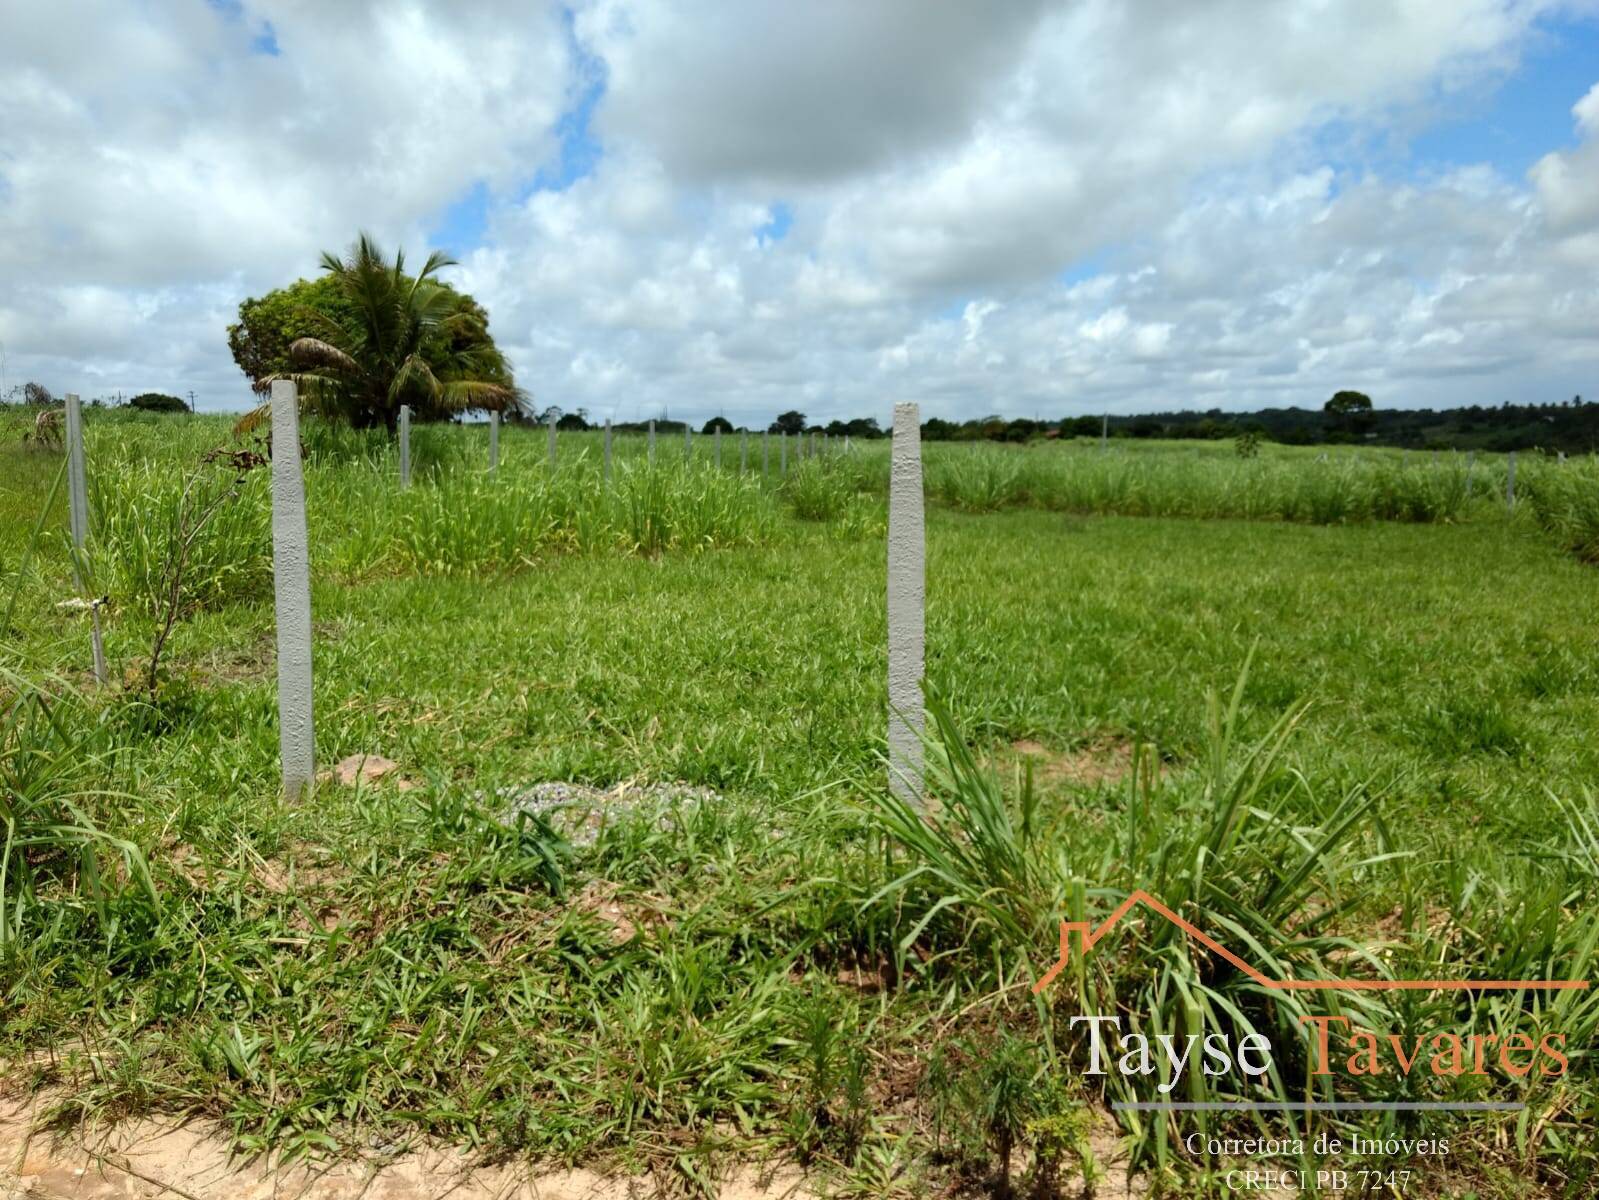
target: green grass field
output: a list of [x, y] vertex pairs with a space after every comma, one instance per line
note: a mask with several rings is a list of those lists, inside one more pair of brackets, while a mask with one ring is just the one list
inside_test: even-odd
[[[62, 1121], [163, 1110], [217, 1118], [244, 1149], [334, 1154], [425, 1135], [499, 1154], [660, 1170], [673, 1187], [704, 1188], [720, 1163], [768, 1155], [796, 1158], [855, 1195], [989, 1191], [1015, 1146], [1016, 1176], [1079, 1178], [1085, 1127], [1125, 1085], [1084, 1075], [1070, 1013], [1120, 1010], [1153, 1031], [1206, 1026], [1273, 1031], [1284, 1046], [1321, 999], [1271, 995], [1151, 922], [1134, 926], [1036, 1003], [1028, 986], [1054, 959], [1057, 921], [1106, 915], [1132, 887], [1146, 887], [1224, 940], [1299, 978], [1591, 978], [1599, 932], [1599, 578], [1593, 557], [1594, 463], [1519, 462], [1517, 511], [1504, 510], [1505, 463], [1373, 451], [1264, 448], [1258, 460], [1191, 445], [928, 446], [928, 680], [948, 718], [933, 756], [941, 822], [927, 835], [883, 798], [885, 445], [860, 445], [775, 479], [739, 475], [736, 437], [711, 468], [709, 439], [661, 439], [651, 469], [640, 438], [620, 441], [612, 484], [601, 486], [598, 435], [566, 436], [552, 477], [541, 433], [507, 429], [500, 477], [483, 475], [482, 428], [419, 429], [416, 486], [398, 494], [391, 448], [372, 437], [307, 429], [319, 763], [372, 752], [400, 764], [389, 779], [357, 789], [327, 783], [296, 807], [278, 799], [268, 489], [258, 468], [196, 540], [155, 692], [144, 681], [185, 472], [228, 432], [220, 418], [122, 420], [90, 417], [94, 587], [105, 592], [110, 688], [92, 686], [85, 618], [55, 605], [71, 595], [58, 455], [0, 440], [4, 795], [8, 806], [0, 1047], [18, 1080], [67, 1085]], [[1451, 1164], [1411, 1194], [1492, 1197], [1593, 1195], [1599, 1106], [1591, 1058], [1599, 1004], [1586, 993], [1364, 993], [1346, 1006], [1372, 1028], [1565, 1031], [1570, 1072], [1490, 1082], [1523, 1113], [1350, 1115], [1339, 1128], [1452, 1138]], [[1121, 1127], [1137, 1164], [1172, 1195], [1224, 1194], [1219, 1164], [1183, 1151], [1184, 1131], [1250, 1127], [1219, 1116], [1126, 1114]], [[589, 843], [542, 819], [509, 819], [503, 796], [550, 780], [630, 788]], [[1486, 1082], [1341, 1080], [1338, 1097], [1489, 1098]], [[1334, 1095], [1285, 1058], [1269, 1095]], [[1332, 1118], [1289, 1117], [1273, 1127], [1315, 1131]]]

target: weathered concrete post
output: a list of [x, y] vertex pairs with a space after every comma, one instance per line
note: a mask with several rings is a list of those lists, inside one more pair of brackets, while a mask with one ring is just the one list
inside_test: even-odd
[[557, 460], [557, 432], [556, 421], [553, 414], [548, 422], [547, 445], [547, 464], [550, 469], [554, 470]]
[[70, 392], [65, 398], [65, 414], [67, 450], [67, 469], [69, 489], [69, 524], [74, 550], [72, 565], [75, 586], [81, 589], [86, 584], [80, 558], [83, 551], [87, 534], [86, 468], [84, 455], [80, 396]]
[[843, 451], [847, 454], [850, 449], [850, 435], [846, 433], [844, 436], [843, 447]]
[[888, 524], [887, 601], [888, 656], [888, 739], [890, 788], [904, 803], [920, 808], [923, 786], [923, 750], [921, 735], [925, 719], [921, 687], [924, 668], [925, 620], [925, 529], [918, 405], [904, 402], [894, 408]]
[[[297, 389], [291, 381], [276, 380], [271, 389], [272, 437], [272, 521], [281, 763], [285, 796], [292, 802], [312, 783], [314, 772], [314, 745], [310, 592], [307, 524], [299, 438]], [[402, 430], [409, 425], [409, 410], [402, 408]]]
[[489, 471], [491, 476], [496, 474], [499, 462], [499, 447], [501, 415], [498, 411], [490, 412], [489, 441]]
[[719, 425], [714, 430], [713, 436], [714, 456], [714, 464], [717, 468], [721, 468], [721, 430]]
[[608, 483], [611, 477], [612, 457], [612, 424], [611, 419], [607, 418], [604, 425], [603, 460], [603, 482]]
[[[411, 411], [409, 405], [401, 405], [399, 416], [400, 456], [400, 485], [402, 489], [409, 488], [411, 480], [410, 443]], [[298, 445], [298, 424], [296, 419], [295, 427], [296, 445]], [[276, 384], [272, 395], [276, 396]], [[274, 410], [276, 405], [274, 398]]]
[[1508, 453], [1507, 466], [1506, 495], [1507, 510], [1513, 512], [1515, 504], [1515, 451]]
[[[83, 591], [89, 582], [85, 565], [86, 542], [88, 530], [86, 469], [80, 396], [70, 392], [65, 399], [66, 410], [67, 468], [69, 480], [69, 523], [73, 547], [72, 564], [74, 583], [77, 590]], [[107, 677], [98, 602], [91, 598], [90, 605], [92, 658], [95, 677], [98, 684], [106, 684]]]
[[653, 465], [655, 454], [656, 432], [656, 424], [653, 419], [649, 421], [648, 434], [648, 460]]

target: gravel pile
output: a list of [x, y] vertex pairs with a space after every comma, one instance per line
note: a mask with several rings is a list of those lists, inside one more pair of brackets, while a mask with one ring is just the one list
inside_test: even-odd
[[596, 840], [599, 831], [611, 816], [641, 810], [656, 811], [659, 829], [669, 832], [674, 826], [674, 814], [683, 803], [719, 802], [721, 797], [711, 789], [680, 784], [655, 783], [643, 784], [621, 783], [610, 789], [602, 789], [579, 783], [545, 782], [522, 788], [501, 788], [498, 794], [506, 803], [505, 820], [512, 823], [523, 813], [544, 817], [576, 846], [589, 846]]

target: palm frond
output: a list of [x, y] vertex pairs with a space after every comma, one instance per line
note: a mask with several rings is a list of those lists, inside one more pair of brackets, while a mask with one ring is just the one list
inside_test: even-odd
[[389, 388], [389, 397], [392, 402], [398, 402], [408, 388], [414, 385], [422, 389], [429, 398], [437, 399], [441, 392], [441, 384], [426, 361], [418, 354], [413, 353], [407, 357], [395, 374]]
[[[288, 380], [296, 385], [301, 414], [314, 412], [324, 416], [330, 415], [331, 403], [342, 381], [312, 372], [289, 372], [270, 375], [262, 379], [268, 392], [273, 381]], [[271, 404], [269, 400], [240, 417], [233, 427], [235, 437], [246, 436], [270, 424]]]
[[360, 373], [360, 365], [352, 356], [333, 344], [318, 338], [302, 337], [292, 343], [289, 350], [291, 360], [300, 366], [329, 368], [355, 375]]
[[514, 405], [519, 395], [516, 388], [480, 380], [461, 379], [444, 382], [439, 398], [444, 407], [452, 411], [479, 409], [490, 411], [504, 411]]
[[250, 410], [241, 416], [234, 426], [232, 431], [235, 437], [243, 437], [255, 432], [269, 423], [271, 415], [271, 403], [268, 401]]

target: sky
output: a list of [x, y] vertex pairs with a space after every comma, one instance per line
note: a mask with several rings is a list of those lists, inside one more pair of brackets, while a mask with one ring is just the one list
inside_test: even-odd
[[591, 0], [549, 5], [523, 0], [58, 0], [0, 4], [0, 391], [30, 380], [87, 397], [155, 390], [195, 396], [201, 409], [247, 409], [253, 398], [225, 343], [240, 300], [305, 276], [364, 229], [415, 260], [434, 247], [458, 260], [444, 277], [476, 296], [533, 402], [620, 420], [657, 416], [756, 424], [794, 407], [815, 418], [887, 416], [897, 400], [949, 419], [1321, 405], [1334, 390], [1356, 388], [1387, 408], [1599, 398], [1599, 0], [805, 0]]

